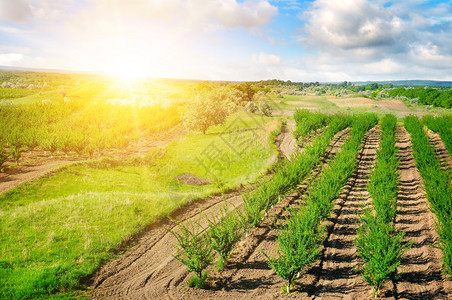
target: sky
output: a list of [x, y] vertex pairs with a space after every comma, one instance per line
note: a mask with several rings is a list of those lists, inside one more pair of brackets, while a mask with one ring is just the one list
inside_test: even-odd
[[283, 0], [0, 0], [0, 66], [53, 69], [104, 73], [121, 75], [212, 80], [252, 80], [279, 79], [305, 82], [312, 81], [329, 82], [375, 80], [394, 80], [415, 79], [452, 80], [452, 0], [444, 1], [317, 0], [313, 1]]

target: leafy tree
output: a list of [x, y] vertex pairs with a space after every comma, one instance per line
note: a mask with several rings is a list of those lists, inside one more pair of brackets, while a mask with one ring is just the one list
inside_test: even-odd
[[256, 91], [254, 90], [251, 82], [243, 82], [245, 83], [236, 84], [231, 87], [237, 90], [238, 90], [243, 93], [244, 97], [243, 96], [243, 101], [246, 102], [252, 101]]
[[258, 109], [258, 107], [255, 102], [251, 101], [247, 103], [245, 107], [246, 112], [251, 113], [256, 113]]
[[205, 134], [208, 128], [213, 125], [223, 124], [229, 114], [235, 110], [235, 106], [231, 99], [231, 91], [224, 87], [213, 90], [204, 90], [197, 93], [187, 106], [187, 110], [183, 118], [183, 125], [189, 130], [200, 130]]

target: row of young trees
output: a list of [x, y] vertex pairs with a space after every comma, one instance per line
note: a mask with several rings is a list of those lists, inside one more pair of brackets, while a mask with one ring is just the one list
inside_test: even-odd
[[[169, 105], [165, 103], [148, 106], [123, 106], [102, 102], [79, 100], [61, 101], [57, 99], [22, 105], [6, 104], [0, 105], [0, 170], [3, 163], [12, 157], [18, 162], [23, 151], [31, 151], [38, 148], [48, 152], [52, 157], [57, 151], [66, 154], [86, 155], [91, 157], [95, 154], [102, 154], [110, 149], [125, 149], [131, 141], [135, 140], [141, 135], [149, 135], [168, 129], [182, 121], [188, 130], [201, 130], [204, 134], [210, 126], [224, 123], [227, 117], [239, 107], [253, 102], [255, 92], [251, 83], [230, 84], [226, 83], [200, 83], [192, 91], [181, 95], [186, 101], [177, 101]], [[271, 107], [265, 102], [262, 113], [271, 115]], [[91, 84], [85, 87], [89, 95], [94, 90], [99, 93]]]
[[350, 138], [346, 141], [341, 150], [334, 160], [330, 162], [318, 180], [313, 183], [309, 190], [308, 195], [305, 200], [305, 205], [301, 206], [298, 210], [291, 211], [286, 223], [281, 224], [282, 228], [277, 238], [278, 250], [278, 254], [274, 258], [267, 256], [269, 266], [274, 269], [279, 276], [287, 282], [286, 287], [288, 292], [290, 292], [290, 287], [296, 276], [307, 265], [314, 261], [320, 251], [324, 236], [321, 224], [330, 214], [334, 204], [333, 201], [338, 195], [341, 189], [356, 168], [357, 162], [356, 157], [363, 138], [367, 131], [379, 121], [375, 115], [364, 115], [366, 116], [355, 117], [352, 124], [351, 134]]
[[404, 120], [404, 124], [407, 131], [411, 134], [411, 138], [413, 151], [413, 155], [416, 161], [416, 165], [422, 177], [427, 195], [438, 221], [437, 227], [437, 231], [440, 238], [439, 245], [443, 253], [443, 259], [445, 272], [452, 278], [452, 192], [450, 170], [441, 168], [440, 161], [436, 154], [433, 146], [429, 143], [429, 139], [424, 130], [423, 125], [417, 117], [413, 116], [407, 116]]
[[295, 139], [298, 140], [306, 136], [311, 132], [327, 125], [331, 120], [331, 116], [321, 113], [313, 113], [306, 109], [299, 110], [297, 109], [294, 114], [294, 119], [296, 122], [296, 128], [293, 134]]
[[4, 162], [12, 157], [18, 162], [23, 151], [32, 151], [37, 148], [44, 150], [53, 156], [57, 150], [67, 155], [71, 153], [92, 156], [96, 153], [103, 154], [108, 148], [125, 149], [130, 142], [142, 134], [152, 134], [170, 128], [179, 122], [182, 108], [176, 106], [164, 107], [158, 105], [150, 107], [124, 107], [102, 103], [85, 104], [72, 101], [67, 103], [49, 102], [19, 105], [8, 104], [0, 106], [0, 168]]
[[[262, 220], [267, 210], [285, 195], [296, 187], [310, 172], [315, 165], [319, 163], [331, 140], [335, 134], [349, 126], [353, 117], [342, 115], [333, 115], [330, 125], [326, 131], [315, 139], [312, 144], [306, 147], [305, 151], [294, 156], [290, 161], [286, 160], [277, 167], [271, 180], [260, 183], [258, 188], [251, 193], [243, 194], [244, 206], [243, 212], [237, 211], [230, 213], [223, 212], [220, 217], [212, 217], [209, 221], [209, 228], [206, 234], [200, 234], [201, 230], [199, 223], [190, 223], [186, 225], [179, 224], [178, 231], [172, 230], [178, 242], [176, 258], [187, 266], [188, 270], [197, 275], [189, 280], [189, 286], [202, 287], [208, 274], [202, 273], [213, 260], [213, 250], [217, 251], [219, 258], [219, 270], [225, 264], [235, 244], [246, 230], [258, 225]], [[306, 113], [306, 117], [313, 121], [314, 119]], [[310, 126], [307, 122], [303, 122], [306, 126]]]
[[395, 131], [397, 120], [395, 116], [391, 115], [386, 115], [382, 120], [381, 126], [380, 147], [377, 153], [377, 159], [375, 167], [370, 176], [370, 182], [367, 189], [372, 199], [372, 205], [365, 209], [363, 214], [360, 219], [362, 225], [359, 229], [357, 238], [355, 240], [359, 255], [364, 263], [361, 269], [364, 280], [368, 282], [374, 289], [374, 297], [377, 297], [378, 293], [384, 282], [394, 276], [397, 268], [400, 265], [403, 252], [411, 245], [401, 243], [405, 232], [397, 232], [394, 224], [397, 207], [398, 180], [399, 182], [398, 169], [398, 161], [396, 148]]
[[439, 134], [450, 156], [452, 156], [452, 116], [448, 115], [434, 117], [430, 115], [427, 115], [422, 118], [422, 122], [432, 131]]

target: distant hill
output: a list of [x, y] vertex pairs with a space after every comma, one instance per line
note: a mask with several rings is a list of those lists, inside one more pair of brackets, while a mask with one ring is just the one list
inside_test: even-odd
[[364, 85], [372, 83], [384, 84], [388, 84], [392, 83], [395, 86], [435, 86], [452, 87], [452, 81], [444, 81], [424, 80], [395, 80], [391, 81], [369, 81], [353, 82], [353, 84], [358, 85]]

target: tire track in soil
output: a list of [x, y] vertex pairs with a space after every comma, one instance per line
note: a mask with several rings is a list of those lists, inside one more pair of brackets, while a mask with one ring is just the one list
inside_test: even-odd
[[[163, 290], [153, 291], [147, 294], [143, 292], [143, 288], [150, 282], [164, 289], [168, 283], [178, 278], [185, 278], [187, 274], [184, 267], [170, 255], [174, 252], [175, 238], [167, 231], [173, 229], [177, 226], [167, 218], [150, 225], [139, 234], [124, 242], [119, 251], [126, 248], [138, 240], [137, 244], [128, 250], [118, 259], [102, 267], [84, 281], [93, 291], [93, 298], [124, 298], [157, 297], [163, 294]], [[201, 214], [205, 215], [218, 214], [223, 206], [223, 200], [226, 200], [231, 210], [240, 207], [242, 203], [241, 194], [245, 189], [192, 202], [171, 214], [172, 218], [177, 218], [186, 224], [188, 220], [197, 220]], [[278, 139], [283, 140], [289, 140], [293, 137], [291, 132], [281, 133]], [[202, 217], [200, 226], [207, 228], [207, 221]], [[297, 150], [293, 147], [292, 151]], [[118, 287], [120, 285], [125, 288]]]
[[327, 231], [327, 237], [324, 242], [320, 258], [308, 269], [302, 279], [298, 280], [299, 285], [297, 289], [302, 299], [368, 299], [372, 289], [363, 279], [358, 270], [361, 263], [354, 242], [360, 222], [358, 214], [362, 213], [362, 206], [371, 202], [367, 187], [369, 176], [374, 164], [379, 141], [380, 130], [379, 126], [374, 126], [365, 136], [362, 147], [358, 155], [358, 166], [352, 177], [348, 179], [347, 183], [344, 187], [342, 192], [337, 199], [330, 218], [326, 221]]
[[397, 293], [396, 297], [400, 299], [451, 299], [452, 291], [451, 282], [446, 282], [441, 272], [442, 258], [442, 253], [440, 249], [432, 246], [436, 244], [438, 240], [438, 236], [435, 230], [435, 217], [430, 208], [429, 203], [422, 185], [422, 180], [420, 174], [415, 165], [415, 161], [412, 152], [410, 136], [408, 132], [402, 127], [397, 127], [396, 134], [396, 145], [399, 149], [400, 165], [399, 164], [400, 178], [398, 199], [397, 215], [395, 224], [397, 229], [406, 232], [403, 242], [414, 242], [413, 246], [407, 250], [402, 258], [402, 263], [396, 271], [401, 276], [395, 283]]
[[[335, 156], [346, 139], [349, 135], [349, 128], [335, 135], [320, 163], [303, 182], [298, 188], [298, 191], [292, 193], [282, 200], [267, 212], [267, 216], [259, 226], [251, 231], [247, 237], [243, 238], [238, 244], [228, 266], [215, 277], [212, 278], [210, 290], [191, 290], [185, 294], [183, 298], [204, 299], [230, 299], [253, 298], [269, 298], [273, 294], [278, 295], [281, 281], [274, 271], [267, 266], [266, 260], [261, 251], [265, 251], [268, 255], [276, 255], [276, 247], [277, 231], [272, 228], [276, 223], [275, 220], [283, 218], [289, 215], [286, 208], [293, 207], [297, 207], [302, 200], [299, 195], [303, 194], [307, 189], [310, 182], [318, 177], [324, 165]], [[183, 292], [183, 288], [187, 284], [178, 282], [175, 286], [170, 288], [170, 295], [172, 299], [180, 299]]]
[[446, 148], [444, 143], [439, 135], [440, 134], [435, 133], [427, 128], [426, 131], [429, 138], [429, 140], [430, 144], [434, 147], [436, 154], [440, 160], [441, 164], [444, 166], [448, 166], [449, 170], [452, 170], [452, 161]]
[[[171, 255], [174, 251], [175, 240], [172, 234], [167, 231], [175, 228], [175, 224], [167, 219], [151, 226], [143, 235], [139, 242], [118, 259], [107, 264], [94, 274], [87, 282], [93, 292], [91, 297], [102, 299], [134, 299], [171, 298], [172, 289], [180, 286], [188, 274], [185, 267]], [[173, 214], [173, 217], [177, 216], [185, 222], [190, 219], [198, 219], [201, 212], [205, 215], [218, 213], [223, 206], [222, 196], [218, 196], [195, 202]], [[239, 207], [242, 203], [240, 193], [236, 192], [233, 196], [226, 195], [228, 202], [234, 207]], [[207, 227], [206, 219], [201, 217], [201, 226]]]

